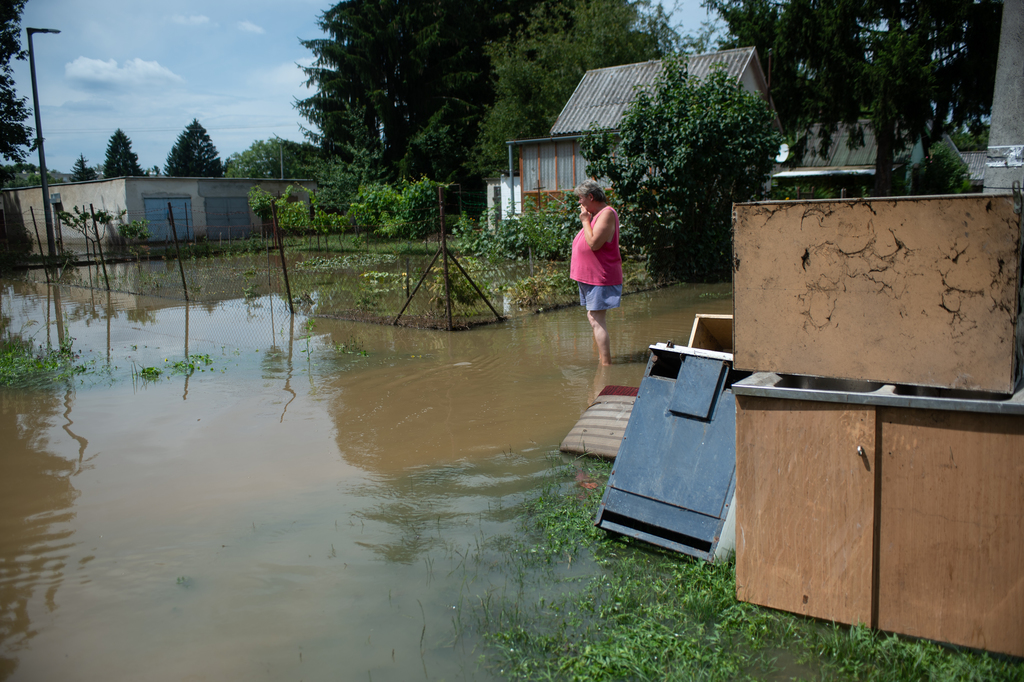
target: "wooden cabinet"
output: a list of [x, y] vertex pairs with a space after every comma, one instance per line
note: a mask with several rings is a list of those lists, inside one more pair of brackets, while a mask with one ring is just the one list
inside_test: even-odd
[[737, 401], [737, 589], [738, 599], [785, 610], [847, 623], [870, 622], [874, 511], [874, 477], [856, 451], [863, 446], [874, 457], [874, 414], [871, 408], [802, 401], [781, 401], [764, 398], [745, 398]]
[[737, 597], [744, 601], [848, 624], [863, 623], [884, 630], [1024, 657], [1024, 400], [998, 408], [1005, 414], [907, 407], [913, 400], [882, 391], [844, 404], [839, 393], [824, 391], [825, 399], [791, 399], [802, 393], [789, 391], [783, 400], [735, 383], [737, 444]]
[[879, 408], [877, 422], [882, 433], [881, 459], [878, 600], [877, 626], [881, 629], [1024, 657], [1024, 417], [906, 409]]

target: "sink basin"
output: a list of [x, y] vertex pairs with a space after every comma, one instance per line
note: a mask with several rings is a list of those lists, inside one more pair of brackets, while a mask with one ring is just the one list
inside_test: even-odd
[[855, 393], [869, 393], [880, 389], [884, 384], [880, 382], [870, 382], [870, 381], [796, 375], [781, 375], [779, 381], [774, 384], [776, 388], [789, 388], [824, 391]]

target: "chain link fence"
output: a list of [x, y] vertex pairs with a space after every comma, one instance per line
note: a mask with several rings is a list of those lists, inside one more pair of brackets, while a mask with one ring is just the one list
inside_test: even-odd
[[[21, 271], [21, 277], [30, 281], [138, 297], [155, 298], [209, 305], [232, 300], [253, 301], [272, 299], [287, 312], [309, 316], [428, 328], [448, 328], [448, 300], [451, 306], [451, 329], [466, 329], [517, 313], [508, 296], [518, 282], [529, 277], [530, 264], [513, 262], [494, 264], [449, 252], [446, 260], [438, 242], [371, 242], [359, 238], [359, 250], [344, 249], [336, 242], [316, 248], [316, 239], [286, 238], [283, 248], [257, 237], [233, 242], [230, 249], [209, 243], [183, 246], [177, 259], [174, 247], [129, 251], [105, 251], [102, 260], [96, 253], [76, 254], [61, 268], [34, 267]], [[448, 276], [447, 297], [443, 262], [447, 260]], [[564, 303], [571, 302], [571, 296], [563, 295]]]

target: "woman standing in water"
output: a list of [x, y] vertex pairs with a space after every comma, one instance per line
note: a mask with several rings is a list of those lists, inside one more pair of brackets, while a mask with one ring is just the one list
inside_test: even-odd
[[570, 267], [570, 278], [578, 282], [580, 293], [580, 304], [586, 307], [588, 319], [592, 327], [601, 365], [611, 365], [610, 341], [606, 324], [606, 313], [608, 309], [619, 307], [622, 291], [622, 271], [619, 247], [619, 222], [617, 212], [608, 205], [605, 192], [595, 180], [585, 180], [574, 190], [579, 200], [582, 228], [573, 240]]

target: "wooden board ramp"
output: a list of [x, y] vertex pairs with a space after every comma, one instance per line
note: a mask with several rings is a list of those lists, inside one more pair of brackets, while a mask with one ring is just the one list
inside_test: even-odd
[[610, 385], [605, 387], [565, 438], [560, 445], [560, 451], [580, 455], [589, 455], [611, 460], [616, 457], [639, 390], [635, 387]]
[[[605, 387], [561, 443], [559, 450], [569, 454], [594, 456], [610, 460], [616, 459], [638, 393], [638, 387], [610, 385]], [[733, 315], [697, 313], [694, 319], [688, 345], [691, 352], [709, 351], [704, 356], [731, 362]]]

